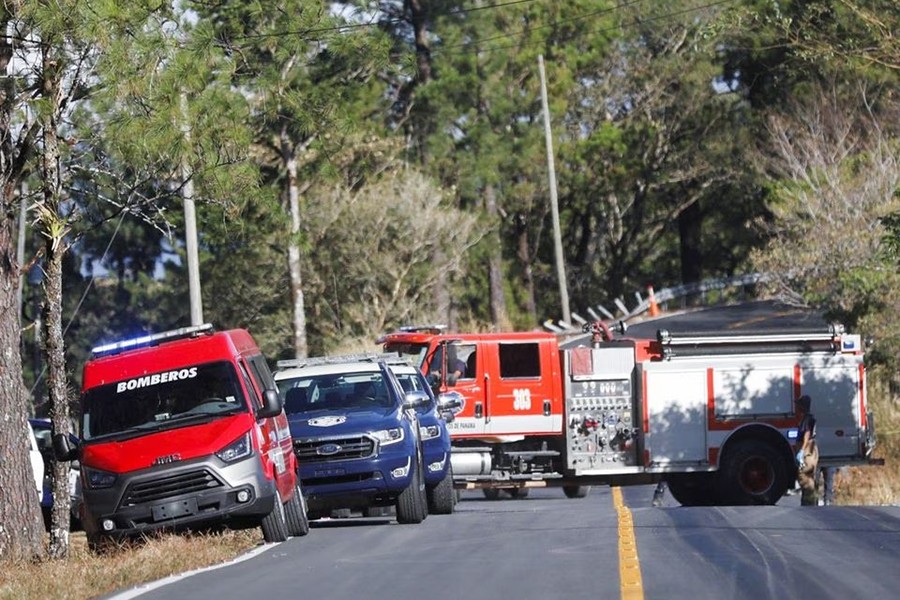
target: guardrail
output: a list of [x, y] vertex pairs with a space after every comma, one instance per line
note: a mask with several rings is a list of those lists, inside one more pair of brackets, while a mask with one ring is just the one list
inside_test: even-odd
[[[766, 274], [754, 273], [729, 278], [713, 279], [663, 289], [656, 291], [649, 285], [646, 299], [640, 292], [634, 292], [635, 304], [630, 309], [622, 298], [613, 299], [615, 307], [614, 312], [599, 304], [585, 309], [591, 321], [629, 321], [650, 312], [652, 317], [660, 310], [667, 310], [670, 303], [677, 300], [680, 304], [679, 308], [684, 309], [690, 306], [706, 306], [710, 293], [732, 288], [740, 288], [742, 294], [746, 288], [766, 281], [770, 278]], [[565, 334], [582, 332], [581, 327], [590, 321], [573, 311], [571, 315], [572, 322], [547, 319], [543, 324], [544, 328], [554, 333]], [[721, 299], [723, 295], [719, 294], [716, 299]]]

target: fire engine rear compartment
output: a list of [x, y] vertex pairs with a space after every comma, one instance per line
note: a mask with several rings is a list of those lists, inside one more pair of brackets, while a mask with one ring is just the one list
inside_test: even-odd
[[673, 336], [661, 331], [656, 341], [620, 339], [562, 351], [564, 382], [564, 468], [562, 473], [521, 474], [498, 481], [494, 472], [491, 477], [470, 477], [458, 487], [473, 488], [568, 486], [602, 484], [625, 485], [650, 483], [665, 478], [681, 503], [775, 503], [796, 475], [790, 436], [797, 423], [792, 401], [801, 394], [810, 394], [817, 421], [822, 465], [865, 464], [874, 444], [874, 432], [865, 409], [865, 377], [859, 336], [844, 336], [838, 330], [783, 334], [727, 335], [702, 333]]

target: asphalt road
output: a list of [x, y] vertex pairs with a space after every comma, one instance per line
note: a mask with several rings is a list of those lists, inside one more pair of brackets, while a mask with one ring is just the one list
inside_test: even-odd
[[706, 332], [738, 333], [751, 331], [756, 332], [778, 332], [802, 330], [827, 331], [828, 323], [820, 314], [800, 308], [772, 301], [755, 301], [727, 306], [714, 307], [672, 314], [664, 314], [656, 319], [649, 319], [629, 325], [626, 335], [630, 336], [655, 338], [657, 330], [663, 328], [673, 332], [701, 331]]
[[[310, 535], [273, 546], [248, 561], [188, 576], [154, 589], [132, 590], [119, 598], [206, 600], [250, 598], [288, 598], [396, 600], [420, 598], [431, 600], [488, 599], [622, 598], [619, 552], [623, 518], [615, 509], [612, 489], [598, 486], [584, 499], [566, 499], [560, 489], [533, 489], [527, 499], [484, 500], [476, 491], [465, 492], [455, 515], [432, 515], [419, 525], [400, 525], [388, 518], [365, 519], [360, 517], [315, 522]], [[900, 507], [800, 507], [798, 496], [787, 496], [774, 507], [682, 508], [669, 498], [663, 508], [651, 507], [654, 486], [633, 486], [620, 490], [632, 524], [642, 587], [634, 598], [700, 600], [790, 598], [881, 599], [896, 598], [900, 589]]]
[[[800, 507], [798, 495], [785, 496], [776, 506], [744, 507], [681, 507], [669, 496], [661, 508], [651, 507], [654, 485], [619, 488], [595, 487], [587, 498], [569, 500], [557, 489], [536, 489], [525, 499], [486, 500], [476, 491], [465, 492], [455, 515], [431, 516], [421, 525], [399, 525], [391, 519], [350, 518], [315, 522], [309, 536], [268, 547], [248, 560], [178, 578], [165, 584], [126, 591], [117, 598], [223, 600], [242, 598], [290, 598], [390, 600], [565, 599], [599, 598], [670, 599], [884, 599], [900, 597], [900, 507]], [[827, 324], [820, 316], [775, 303], [761, 302], [687, 313], [630, 325], [627, 336], [654, 337], [660, 327], [674, 332], [809, 329], [823, 331]]]

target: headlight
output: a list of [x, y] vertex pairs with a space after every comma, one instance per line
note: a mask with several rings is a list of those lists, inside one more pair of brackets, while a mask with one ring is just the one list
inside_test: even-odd
[[404, 432], [402, 428], [391, 428], [372, 432], [372, 435], [379, 441], [381, 445], [388, 445], [404, 440]]
[[111, 487], [115, 482], [117, 478], [117, 475], [113, 473], [87, 467], [83, 467], [84, 479], [90, 489], [99, 489]]
[[428, 426], [420, 426], [420, 436], [422, 440], [427, 440], [439, 437], [441, 433], [440, 428], [436, 425], [430, 425]]
[[252, 450], [252, 446], [250, 440], [250, 433], [248, 432], [233, 442], [216, 452], [216, 455], [225, 462], [229, 463], [245, 457], [251, 454]]

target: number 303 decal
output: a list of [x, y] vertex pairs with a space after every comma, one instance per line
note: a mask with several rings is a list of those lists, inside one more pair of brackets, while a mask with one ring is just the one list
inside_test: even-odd
[[513, 409], [522, 411], [531, 410], [531, 394], [529, 389], [514, 389], [513, 394], [514, 398], [513, 403]]

